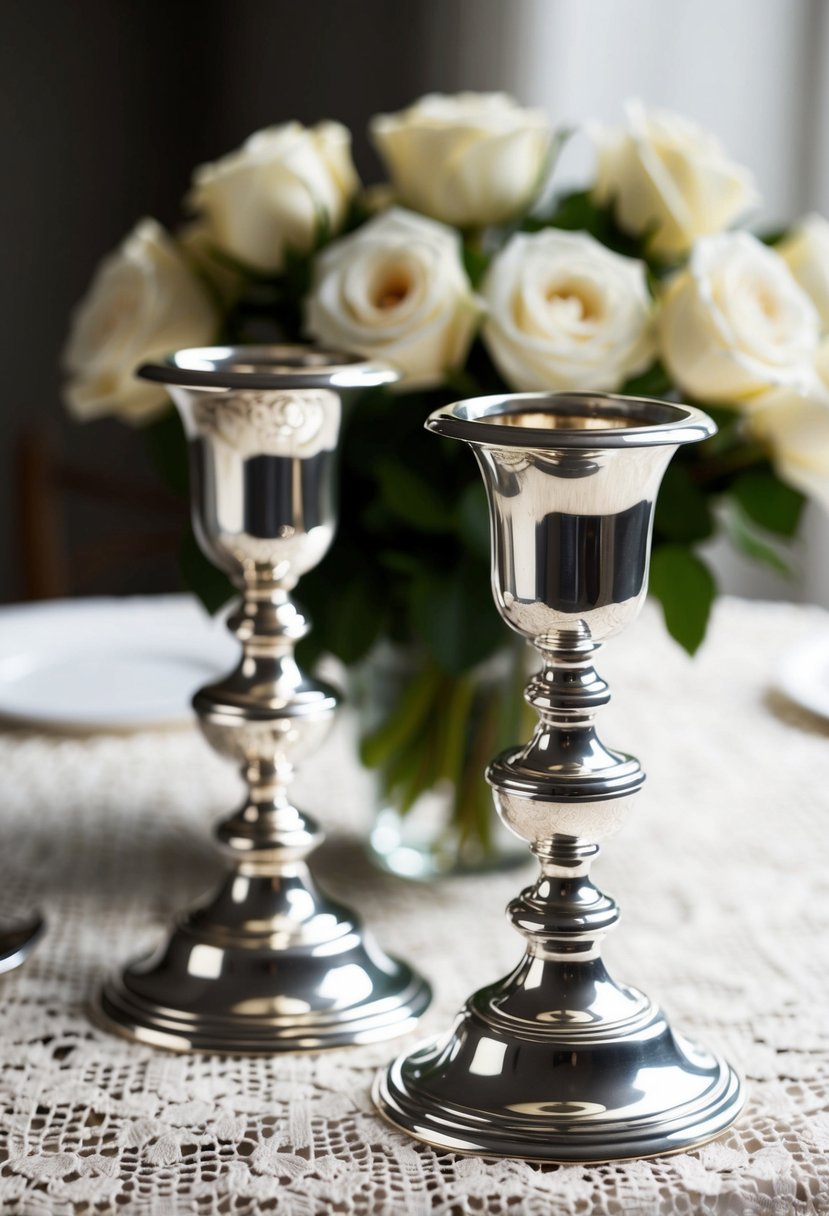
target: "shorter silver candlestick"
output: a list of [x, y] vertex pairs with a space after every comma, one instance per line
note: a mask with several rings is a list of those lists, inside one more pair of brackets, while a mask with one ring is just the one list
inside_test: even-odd
[[379, 1040], [408, 1030], [429, 1002], [429, 988], [410, 967], [385, 955], [363, 931], [353, 913], [319, 893], [305, 860], [323, 839], [318, 827], [287, 796], [296, 763], [315, 754], [330, 728], [338, 698], [333, 688], [302, 673], [293, 652], [310, 625], [289, 594], [301, 575], [319, 563], [334, 535], [333, 474], [343, 397], [397, 378], [389, 367], [335, 352], [303, 347], [240, 347], [182, 350], [139, 374], [167, 385], [183, 419], [190, 446], [194, 527], [204, 553], [233, 580], [243, 597], [227, 623], [241, 644], [240, 664], [225, 679], [199, 690], [193, 702], [204, 736], [217, 751], [240, 767], [249, 791], [239, 810], [218, 826], [218, 841], [231, 870], [218, 892], [181, 917], [166, 943], [103, 987], [95, 1015], [108, 1028], [159, 1048], [249, 1053], [322, 1048]]
[[701, 440], [715, 431], [710, 419], [698, 410], [666, 403], [590, 394], [525, 394], [461, 402], [434, 413], [426, 425], [437, 434], [468, 442], [475, 451], [487, 489], [492, 525], [492, 584], [497, 607], [509, 626], [537, 647], [543, 664], [524, 694], [540, 719], [531, 742], [500, 754], [486, 771], [500, 817], [509, 828], [528, 843], [540, 863], [540, 878], [509, 905], [509, 916], [527, 944], [525, 957], [510, 975], [473, 995], [448, 1034], [400, 1057], [375, 1083], [374, 1097], [383, 1115], [416, 1137], [446, 1149], [556, 1161], [598, 1161], [675, 1152], [711, 1139], [734, 1121], [742, 1104], [741, 1085], [728, 1063], [673, 1033], [663, 1012], [639, 991], [615, 983], [600, 958], [600, 941], [618, 920], [617, 905], [592, 884], [588, 874], [601, 842], [619, 830], [645, 777], [636, 759], [604, 747], [594, 731], [594, 716], [610, 695], [592, 665], [597, 649], [634, 619], [645, 596], [654, 503], [663, 473], [677, 445]]

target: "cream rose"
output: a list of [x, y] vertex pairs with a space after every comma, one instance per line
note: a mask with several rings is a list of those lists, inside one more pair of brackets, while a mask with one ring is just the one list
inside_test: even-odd
[[74, 312], [62, 362], [70, 378], [63, 395], [68, 408], [77, 418], [88, 419], [112, 413], [132, 422], [144, 422], [163, 407], [168, 398], [164, 387], [134, 378], [134, 372], [141, 362], [159, 357], [179, 348], [209, 344], [215, 336], [217, 319], [209, 296], [189, 267], [172, 238], [152, 219], [143, 219], [118, 249], [102, 261], [87, 293]]
[[774, 465], [781, 478], [808, 496], [817, 499], [829, 510], [829, 388], [819, 383], [809, 391], [798, 393], [790, 389], [778, 389], [769, 394], [748, 416], [749, 427], [757, 437], [769, 444]]
[[686, 252], [697, 238], [726, 228], [755, 203], [757, 197], [750, 171], [730, 161], [715, 137], [684, 117], [665, 111], [647, 111], [640, 102], [630, 101], [626, 107], [627, 125], [620, 128], [588, 127], [597, 154], [598, 168], [594, 196], [599, 203], [613, 205], [619, 226], [636, 235], [649, 234], [649, 252], [670, 259]]
[[189, 204], [201, 215], [216, 246], [248, 266], [265, 273], [278, 272], [283, 266], [287, 248], [308, 252], [322, 224], [335, 233], [342, 225], [349, 201], [359, 185], [350, 152], [350, 134], [342, 124], [326, 121], [309, 130], [295, 121], [259, 131], [247, 139], [241, 148], [215, 163], [202, 166], [195, 172]]
[[182, 253], [199, 278], [203, 280], [216, 300], [225, 309], [232, 307], [246, 288], [247, 278], [238, 267], [219, 254], [203, 220], [195, 219], [184, 224], [174, 232], [175, 240]]
[[805, 292], [799, 287], [782, 259], [749, 233], [739, 232], [704, 238], [695, 245], [687, 269], [675, 277], [668, 288], [661, 309], [660, 338], [663, 359], [677, 385], [697, 401], [747, 405], [765, 391], [778, 386], [808, 386], [814, 379], [813, 362], [817, 352], [819, 328], [817, 312]]
[[515, 234], [492, 262], [481, 291], [489, 313], [484, 328], [484, 340], [500, 372], [515, 390], [574, 389], [615, 390], [629, 377], [645, 369], [655, 354], [652, 304], [647, 290], [644, 264], [611, 252], [588, 234], [546, 229], [532, 235]]
[[819, 215], [812, 213], [803, 218], [775, 249], [782, 256], [797, 281], [810, 297], [818, 312], [823, 333], [829, 333], [829, 221]]
[[307, 302], [307, 331], [321, 341], [368, 355], [383, 355], [402, 371], [408, 386], [440, 383], [447, 370], [463, 363], [478, 322], [479, 306], [463, 268], [459, 235], [442, 224], [394, 207], [328, 247], [316, 260], [314, 287]]
[[829, 337], [825, 337], [821, 343], [818, 349], [815, 361], [815, 369], [825, 388], [829, 391]]
[[479, 227], [503, 222], [528, 208], [541, 187], [552, 139], [550, 122], [543, 110], [521, 108], [512, 98], [500, 93], [464, 93], [454, 96], [429, 94], [401, 113], [375, 116], [370, 125], [372, 138], [388, 170], [399, 199], [402, 204], [460, 228]]

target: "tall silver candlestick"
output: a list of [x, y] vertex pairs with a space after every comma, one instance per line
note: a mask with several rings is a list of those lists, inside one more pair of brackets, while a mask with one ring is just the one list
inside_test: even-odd
[[540, 878], [509, 905], [509, 918], [528, 943], [523, 960], [509, 976], [472, 995], [449, 1034], [400, 1057], [375, 1083], [374, 1099], [386, 1117], [418, 1138], [446, 1149], [558, 1161], [598, 1161], [679, 1151], [717, 1135], [734, 1121], [742, 1104], [740, 1081], [726, 1062], [673, 1033], [662, 1011], [639, 991], [614, 982], [600, 958], [600, 941], [618, 920], [617, 905], [590, 882], [589, 870], [601, 842], [619, 830], [645, 777], [636, 759], [607, 748], [596, 735], [593, 719], [610, 694], [592, 664], [597, 649], [636, 617], [646, 592], [653, 509], [660, 481], [676, 446], [704, 439], [715, 431], [710, 418], [695, 409], [653, 401], [579, 393], [514, 395], [465, 401], [438, 411], [426, 423], [431, 431], [472, 445], [486, 485], [491, 517], [493, 594], [505, 623], [537, 647], [542, 664], [524, 694], [540, 718], [531, 741], [500, 754], [486, 770], [499, 815], [509, 828], [527, 842], [540, 863]]
[[287, 792], [297, 763], [315, 754], [331, 726], [338, 698], [334, 689], [302, 673], [294, 658], [294, 648], [310, 626], [290, 594], [302, 574], [318, 564], [332, 541], [335, 524], [333, 474], [343, 398], [397, 377], [389, 367], [337, 352], [304, 347], [241, 347], [182, 350], [139, 374], [167, 385], [183, 420], [190, 447], [194, 528], [203, 551], [238, 587], [242, 599], [227, 623], [242, 645], [239, 665], [225, 678], [200, 690], [193, 699], [200, 726], [210, 745], [240, 767], [249, 791], [241, 807], [217, 828], [218, 840], [230, 869], [218, 892], [180, 918], [170, 937], [148, 958], [134, 963], [102, 989], [96, 1016], [109, 1028], [160, 1048], [248, 1053], [320, 1048], [378, 1040], [407, 1030], [429, 1002], [429, 988], [410, 967], [385, 955], [363, 931], [352, 913], [319, 893], [305, 860], [323, 838], [313, 821], [292, 805]]

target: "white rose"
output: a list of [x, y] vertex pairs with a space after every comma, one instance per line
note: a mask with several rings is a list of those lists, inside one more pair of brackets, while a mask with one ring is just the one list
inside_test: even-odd
[[809, 296], [817, 309], [823, 333], [829, 333], [829, 221], [819, 215], [812, 213], [803, 218], [786, 238], [776, 246], [777, 251], [783, 258], [797, 281]]
[[749, 426], [755, 435], [770, 446], [773, 462], [780, 477], [806, 495], [821, 502], [829, 510], [829, 388], [820, 384], [804, 394], [788, 389], [778, 389], [767, 395], [748, 417]]
[[141, 220], [119, 248], [102, 261], [86, 295], [75, 310], [62, 362], [71, 379], [63, 392], [68, 409], [82, 420], [113, 413], [131, 422], [143, 422], [161, 409], [169, 398], [164, 387], [134, 378], [136, 366], [180, 348], [209, 344], [214, 338], [218, 319], [208, 294], [188, 266], [172, 238], [152, 219]]
[[464, 93], [454, 96], [429, 94], [401, 113], [376, 116], [369, 125], [373, 140], [386, 165], [401, 203], [461, 229], [500, 223], [527, 209], [540, 189], [552, 139], [549, 119], [542, 110], [521, 108], [513, 99], [501, 93]]
[[652, 254], [670, 258], [685, 253], [697, 238], [726, 228], [755, 203], [757, 198], [750, 171], [730, 161], [716, 138], [686, 118], [666, 111], [647, 111], [639, 102], [631, 101], [626, 104], [627, 126], [620, 128], [588, 127], [597, 153], [598, 172], [593, 194], [598, 203], [613, 205], [619, 226], [636, 235], [649, 234], [648, 247]]
[[247, 281], [246, 276], [232, 263], [217, 253], [215, 245], [202, 219], [194, 219], [182, 225], [175, 233], [175, 239], [182, 253], [199, 277], [206, 283], [217, 302], [221, 303], [223, 310], [232, 307], [244, 291]]
[[668, 370], [680, 388], [698, 401], [745, 405], [774, 386], [806, 386], [814, 380], [813, 364], [819, 339], [818, 316], [812, 302], [796, 282], [781, 258], [749, 233], [739, 232], [704, 238], [695, 245], [687, 269], [673, 278], [662, 303], [660, 330], [662, 354]]
[[824, 387], [829, 391], [829, 337], [825, 337], [821, 343], [818, 349], [815, 361], [815, 367], [819, 380], [822, 381]]
[[314, 288], [307, 302], [307, 330], [323, 342], [370, 356], [384, 356], [402, 371], [408, 386], [440, 383], [447, 370], [464, 362], [478, 321], [479, 305], [463, 268], [459, 234], [439, 223], [394, 207], [328, 247], [316, 260]]
[[645, 268], [641, 262], [615, 254], [588, 235], [549, 228], [532, 235], [515, 234], [493, 260], [481, 290], [489, 313], [484, 328], [484, 340], [499, 370], [513, 389], [525, 391], [551, 389], [615, 390], [631, 376], [643, 371], [654, 358], [655, 344], [652, 303], [647, 290]]
[[350, 152], [350, 134], [343, 125], [326, 121], [309, 130], [295, 121], [256, 132], [237, 150], [215, 163], [196, 169], [189, 203], [203, 216], [215, 245], [244, 264], [263, 272], [277, 272], [283, 267], [286, 250], [309, 251], [322, 225], [335, 232], [342, 226], [349, 201], [359, 185]]

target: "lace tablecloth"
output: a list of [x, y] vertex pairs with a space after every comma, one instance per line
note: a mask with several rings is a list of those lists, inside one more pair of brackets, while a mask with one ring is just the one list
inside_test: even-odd
[[[696, 1152], [669, 1158], [593, 1167], [560, 1167], [441, 1154], [394, 1131], [375, 1116], [368, 1094], [372, 1074], [404, 1041], [325, 1054], [267, 1059], [174, 1056], [131, 1045], [91, 1028], [84, 1004], [105, 973], [153, 942], [175, 908], [193, 897], [219, 873], [208, 824], [238, 798], [238, 781], [192, 731], [76, 739], [8, 733], [0, 737], [0, 915], [36, 902], [49, 913], [49, 934], [24, 967], [0, 980], [0, 1210], [9, 1216], [220, 1214], [469, 1214], [561, 1216], [721, 1213], [779, 1216], [829, 1212], [829, 726], [800, 713], [771, 692], [777, 661], [791, 644], [829, 625], [818, 609], [724, 601], [698, 659], [692, 662], [668, 639], [653, 609], [608, 649], [601, 667], [616, 694], [603, 723], [606, 740], [640, 755], [650, 775], [635, 815], [595, 866], [596, 880], [619, 899], [625, 917], [605, 950], [615, 974], [658, 997], [680, 1027], [727, 1055], [749, 1080], [749, 1106], [733, 1131]], [[450, 880], [426, 888], [380, 875], [362, 861], [357, 840], [368, 824], [369, 785], [352, 760], [353, 725], [344, 715], [326, 752], [300, 780], [298, 794], [332, 831], [317, 870], [330, 888], [358, 905], [386, 947], [417, 962], [435, 986], [435, 1000], [420, 1033], [442, 1030], [470, 991], [513, 967], [521, 945], [503, 916], [504, 905], [533, 871]]]

